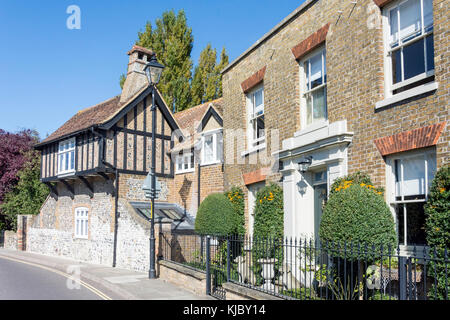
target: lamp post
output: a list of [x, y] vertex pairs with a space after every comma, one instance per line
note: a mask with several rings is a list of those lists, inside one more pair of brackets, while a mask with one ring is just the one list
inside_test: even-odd
[[164, 66], [157, 62], [156, 55], [153, 55], [150, 60], [146, 65], [144, 69], [148, 79], [149, 85], [152, 86], [152, 104], [151, 108], [152, 116], [152, 153], [151, 166], [148, 179], [149, 177], [151, 181], [150, 191], [151, 203], [151, 215], [150, 219], [151, 223], [150, 240], [150, 256], [149, 279], [156, 279], [155, 260], [155, 242], [154, 219], [154, 214], [156, 191], [156, 178], [155, 174], [156, 158], [156, 121], [156, 115], [155, 94], [156, 86], [159, 82]]

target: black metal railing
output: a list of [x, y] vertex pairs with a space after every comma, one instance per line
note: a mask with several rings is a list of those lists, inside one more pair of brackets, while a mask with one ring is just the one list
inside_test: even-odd
[[172, 246], [163, 250], [163, 258], [207, 272], [207, 293], [221, 299], [225, 299], [225, 291], [222, 287], [223, 283], [230, 282], [286, 299], [315, 300], [418, 300], [441, 299], [448, 300], [449, 295], [448, 270], [449, 263], [447, 249], [439, 249], [424, 247], [413, 247], [407, 252], [400, 248], [393, 248], [366, 244], [321, 242], [305, 239], [288, 238], [280, 239], [265, 237], [233, 236], [224, 237], [191, 235], [177, 238], [175, 242], [166, 242]]

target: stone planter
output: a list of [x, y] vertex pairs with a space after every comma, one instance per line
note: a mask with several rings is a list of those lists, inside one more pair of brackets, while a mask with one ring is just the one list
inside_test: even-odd
[[262, 270], [261, 274], [264, 279], [264, 284], [260, 287], [266, 290], [272, 291], [276, 290], [272, 282], [273, 277], [274, 279], [275, 273], [275, 264], [278, 260], [274, 258], [270, 259], [259, 259], [257, 262], [261, 264]]

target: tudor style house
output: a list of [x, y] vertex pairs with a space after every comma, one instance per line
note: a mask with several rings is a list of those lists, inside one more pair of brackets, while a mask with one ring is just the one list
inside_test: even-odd
[[[152, 146], [152, 134], [156, 139], [156, 176], [162, 187], [155, 204], [156, 237], [156, 249], [158, 253], [159, 230], [170, 232], [188, 231], [193, 229], [193, 224], [198, 205], [209, 192], [223, 191], [221, 134], [222, 123], [220, 99], [174, 114], [170, 111], [159, 92], [155, 90], [156, 118], [156, 132], [152, 132], [151, 99], [152, 89], [143, 71], [153, 52], [137, 45], [130, 50], [127, 78], [121, 94], [97, 105], [80, 111], [48, 137], [36, 146], [42, 156], [41, 180], [52, 190], [38, 214], [28, 225], [27, 236], [27, 250], [40, 253], [64, 256], [83, 261], [139, 270], [149, 270], [149, 220], [150, 204], [142, 189], [143, 183], [150, 169]], [[202, 158], [193, 157], [194, 152]]]
[[[403, 249], [408, 249], [411, 244], [424, 245], [424, 204], [427, 198], [430, 184], [437, 169], [449, 162], [450, 151], [447, 125], [450, 115], [448, 106], [449, 86], [449, 26], [450, 8], [445, 0], [366, 0], [352, 1], [330, 0], [306, 0], [303, 4], [267, 33], [223, 70], [224, 111], [223, 116], [225, 153], [224, 182], [225, 190], [234, 185], [243, 187], [246, 194], [246, 229], [251, 234], [254, 197], [257, 190], [270, 182], [280, 183], [284, 191], [284, 236], [317, 237], [323, 204], [335, 178], [358, 171], [368, 172], [374, 183], [386, 189], [385, 200], [389, 204], [396, 222], [399, 242]], [[233, 136], [239, 129], [246, 137], [237, 145]]]

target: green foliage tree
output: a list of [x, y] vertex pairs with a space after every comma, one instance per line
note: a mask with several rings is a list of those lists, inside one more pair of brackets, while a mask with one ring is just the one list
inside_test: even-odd
[[431, 257], [436, 260], [430, 262], [429, 275], [437, 280], [432, 286], [429, 292], [430, 298], [442, 300], [443, 299], [448, 299], [449, 286], [449, 281], [445, 279], [449, 278], [448, 267], [444, 261], [446, 258], [446, 249], [447, 251], [447, 260], [450, 248], [450, 167], [449, 165], [440, 168], [433, 179], [428, 200], [425, 206], [425, 210], [426, 220], [425, 227], [427, 243], [431, 248], [430, 253]]
[[199, 59], [198, 64], [195, 69], [192, 82], [191, 95], [192, 97], [191, 106], [193, 106], [209, 101], [213, 100], [222, 96], [222, 83], [221, 70], [228, 64], [229, 60], [224, 47], [222, 50], [219, 63], [217, 65], [217, 58], [216, 49], [213, 49], [209, 43], [201, 53]]
[[[361, 180], [349, 180], [352, 176], [348, 176], [338, 183], [333, 185], [328, 201], [324, 207], [319, 230], [319, 237], [322, 242], [330, 242], [336, 244], [353, 244], [353, 246], [362, 245], [374, 246], [379, 249], [382, 244], [387, 251], [388, 247], [395, 248], [397, 243], [397, 238], [394, 219], [391, 212], [384, 199], [381, 192], [372, 185], [370, 181], [361, 182]], [[364, 257], [364, 252], [356, 250], [351, 251], [347, 250], [346, 252], [340, 251], [333, 252], [337, 256], [344, 257], [350, 260], [354, 260]], [[376, 254], [370, 257], [375, 258]]]
[[260, 259], [276, 259], [274, 266], [277, 273], [283, 261], [283, 247], [284, 221], [283, 198], [283, 189], [278, 185], [273, 183], [259, 190], [256, 196], [254, 212], [254, 230], [252, 250], [253, 268], [257, 283], [262, 284]]
[[195, 226], [195, 231], [201, 235], [210, 235], [223, 236], [236, 234], [238, 229], [239, 229], [237, 216], [232, 204], [226, 196], [222, 193], [214, 193], [207, 196], [200, 205], [196, 215]]
[[[163, 13], [161, 18], [156, 19], [155, 28], [153, 28], [151, 22], [147, 22], [144, 32], [138, 32], [138, 36], [137, 45], [150, 49], [155, 52], [159, 62], [165, 66], [158, 87], [169, 107], [176, 106], [176, 111], [180, 111], [186, 109], [189, 105], [191, 98], [190, 82], [192, 77], [191, 69], [193, 64], [191, 57], [191, 53], [193, 46], [192, 28], [188, 27], [185, 13], [183, 9], [176, 13], [172, 10]], [[124, 80], [122, 75], [121, 82]]]
[[8, 229], [12, 229], [15, 230], [17, 225], [17, 214], [38, 214], [41, 206], [50, 192], [44, 184], [40, 182], [40, 153], [34, 150], [30, 150], [25, 154], [27, 161], [17, 175], [19, 179], [17, 185], [9, 192], [5, 196], [4, 202], [0, 205], [0, 209], [4, 215]]
[[237, 221], [237, 227], [236, 234], [241, 234], [239, 235], [245, 234], [245, 219], [244, 212], [245, 208], [244, 197], [245, 197], [244, 193], [241, 188], [237, 187], [238, 186], [234, 186], [227, 192], [225, 192], [225, 196], [229, 199], [235, 212], [235, 214]]

